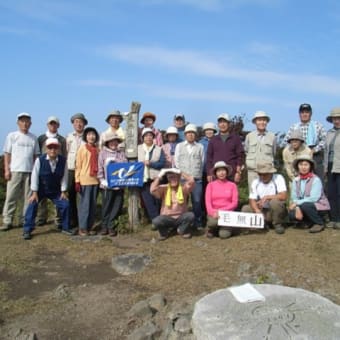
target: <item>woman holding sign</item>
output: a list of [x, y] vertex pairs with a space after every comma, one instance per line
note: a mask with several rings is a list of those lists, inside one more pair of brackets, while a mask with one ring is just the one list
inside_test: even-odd
[[108, 185], [107, 165], [111, 162], [127, 162], [127, 160], [124, 152], [118, 149], [118, 147], [122, 140], [115, 132], [109, 132], [104, 135], [103, 143], [104, 143], [103, 147], [99, 154], [98, 163], [98, 178], [100, 182], [100, 187], [102, 195], [102, 210], [101, 235], [108, 235], [113, 237], [117, 235], [117, 232], [113, 223], [120, 213], [123, 205], [124, 195], [124, 188], [110, 188]]
[[223, 161], [217, 161], [214, 166], [214, 180], [208, 183], [205, 195], [205, 201], [207, 213], [207, 225], [208, 229], [205, 235], [209, 238], [213, 238], [217, 233], [220, 238], [228, 238], [232, 236], [232, 228], [218, 226], [219, 210], [228, 211], [234, 211], [238, 205], [238, 190], [236, 184], [228, 180], [228, 175], [232, 174], [232, 168]]

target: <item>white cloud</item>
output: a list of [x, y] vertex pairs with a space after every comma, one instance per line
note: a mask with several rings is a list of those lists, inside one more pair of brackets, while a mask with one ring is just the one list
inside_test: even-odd
[[302, 74], [294, 73], [294, 74], [272, 71], [260, 71], [249, 68], [243, 68], [228, 64], [220, 57], [214, 57], [194, 51], [182, 50], [174, 50], [151, 46], [144, 46], [113, 45], [102, 48], [98, 48], [97, 52], [109, 58], [143, 66], [170, 69], [178, 72], [201, 76], [216, 78], [234, 79], [248, 82], [265, 87], [270, 87], [275, 86], [278, 88], [294, 89], [303, 92], [315, 92], [332, 95], [337, 95], [340, 91], [340, 80], [326, 75]]

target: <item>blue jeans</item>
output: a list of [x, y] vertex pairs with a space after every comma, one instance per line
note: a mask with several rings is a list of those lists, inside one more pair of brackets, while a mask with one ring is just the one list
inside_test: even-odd
[[156, 217], [158, 216], [160, 212], [160, 208], [161, 204], [160, 205], [160, 200], [153, 196], [150, 192], [151, 180], [150, 182], [144, 183], [143, 187], [141, 189], [141, 194], [145, 208], [149, 218], [151, 221]]
[[202, 227], [202, 209], [203, 211], [202, 203], [202, 199], [203, 187], [202, 180], [200, 179], [195, 179], [195, 186], [192, 192], [191, 193], [191, 198], [192, 208], [195, 218], [194, 223], [194, 227]]
[[43, 198], [47, 198], [51, 200], [56, 207], [59, 215], [62, 221], [62, 230], [69, 230], [69, 201], [64, 199], [60, 199], [60, 193], [54, 196], [39, 197], [39, 202], [29, 203], [25, 215], [25, 220], [23, 228], [24, 232], [30, 232], [34, 229], [35, 225], [35, 219], [37, 214], [38, 204]]
[[[300, 207], [303, 214], [303, 221], [307, 223], [307, 224], [311, 226], [313, 224], [324, 225], [323, 214], [325, 213], [322, 211], [318, 211], [316, 208], [314, 203], [310, 202], [306, 202], [298, 206]], [[295, 216], [295, 209], [289, 211], [289, 216], [290, 220], [295, 221], [296, 221]]]

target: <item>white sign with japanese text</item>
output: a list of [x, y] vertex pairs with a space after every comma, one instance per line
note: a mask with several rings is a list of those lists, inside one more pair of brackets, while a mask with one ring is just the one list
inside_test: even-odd
[[260, 228], [258, 229], [264, 228], [264, 218], [262, 214], [254, 213], [247, 213], [232, 211], [219, 211], [219, 215], [218, 224], [220, 226], [224, 226], [242, 228]]

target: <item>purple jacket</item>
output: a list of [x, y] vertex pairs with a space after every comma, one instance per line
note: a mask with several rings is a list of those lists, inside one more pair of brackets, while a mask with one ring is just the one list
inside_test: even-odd
[[241, 140], [239, 136], [235, 134], [229, 134], [225, 142], [223, 140], [219, 134], [213, 137], [209, 142], [207, 152], [207, 160], [206, 169], [208, 175], [213, 175], [213, 170], [214, 164], [218, 161], [224, 161], [233, 168], [233, 174], [228, 174], [228, 177], [233, 176], [235, 172], [237, 166], [242, 166], [244, 163], [244, 149]]

